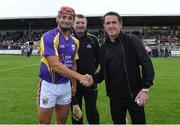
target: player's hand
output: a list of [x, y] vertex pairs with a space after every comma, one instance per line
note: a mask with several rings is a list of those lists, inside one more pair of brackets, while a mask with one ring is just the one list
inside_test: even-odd
[[92, 85], [93, 81], [92, 76], [88, 74], [84, 75], [83, 74], [80, 82], [80, 84], [81, 82], [83, 86], [88, 87]]
[[86, 79], [87, 79], [89, 84], [91, 85], [95, 82], [94, 81], [91, 75], [87, 74], [86, 75]]
[[82, 75], [80, 79], [80, 83], [84, 86], [88, 87], [88, 78], [87, 80], [86, 75]]

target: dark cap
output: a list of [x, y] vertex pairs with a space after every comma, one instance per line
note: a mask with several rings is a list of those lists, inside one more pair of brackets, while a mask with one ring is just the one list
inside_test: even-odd
[[73, 16], [75, 16], [75, 10], [73, 8], [65, 6], [62, 6], [58, 12], [60, 14], [69, 14]]

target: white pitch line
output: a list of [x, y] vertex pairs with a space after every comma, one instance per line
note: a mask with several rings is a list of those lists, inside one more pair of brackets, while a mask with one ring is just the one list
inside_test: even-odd
[[5, 68], [7, 69], [0, 70], [0, 72], [7, 71], [11, 70], [24, 68], [36, 65], [40, 65], [39, 62], [38, 64], [34, 64], [22, 66], [10, 68]]

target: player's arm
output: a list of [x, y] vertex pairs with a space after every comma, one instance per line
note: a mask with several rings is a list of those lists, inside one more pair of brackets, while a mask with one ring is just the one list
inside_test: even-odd
[[46, 56], [46, 58], [50, 66], [53, 70], [54, 71], [59, 74], [66, 77], [71, 78], [73, 78], [78, 79], [82, 84], [83, 82], [86, 83], [86, 78], [85, 76], [78, 73], [68, 68], [63, 64], [60, 62], [59, 61], [59, 57], [57, 56]]
[[[72, 93], [74, 97], [76, 93], [76, 79], [75, 78], [71, 78], [72, 88]], [[73, 63], [71, 69], [73, 71], [77, 71], [77, 68], [76, 61], [73, 61]]]

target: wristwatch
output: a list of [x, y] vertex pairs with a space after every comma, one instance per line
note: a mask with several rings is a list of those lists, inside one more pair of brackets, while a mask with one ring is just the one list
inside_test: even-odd
[[149, 89], [142, 89], [143, 92], [148, 93], [149, 91]]

